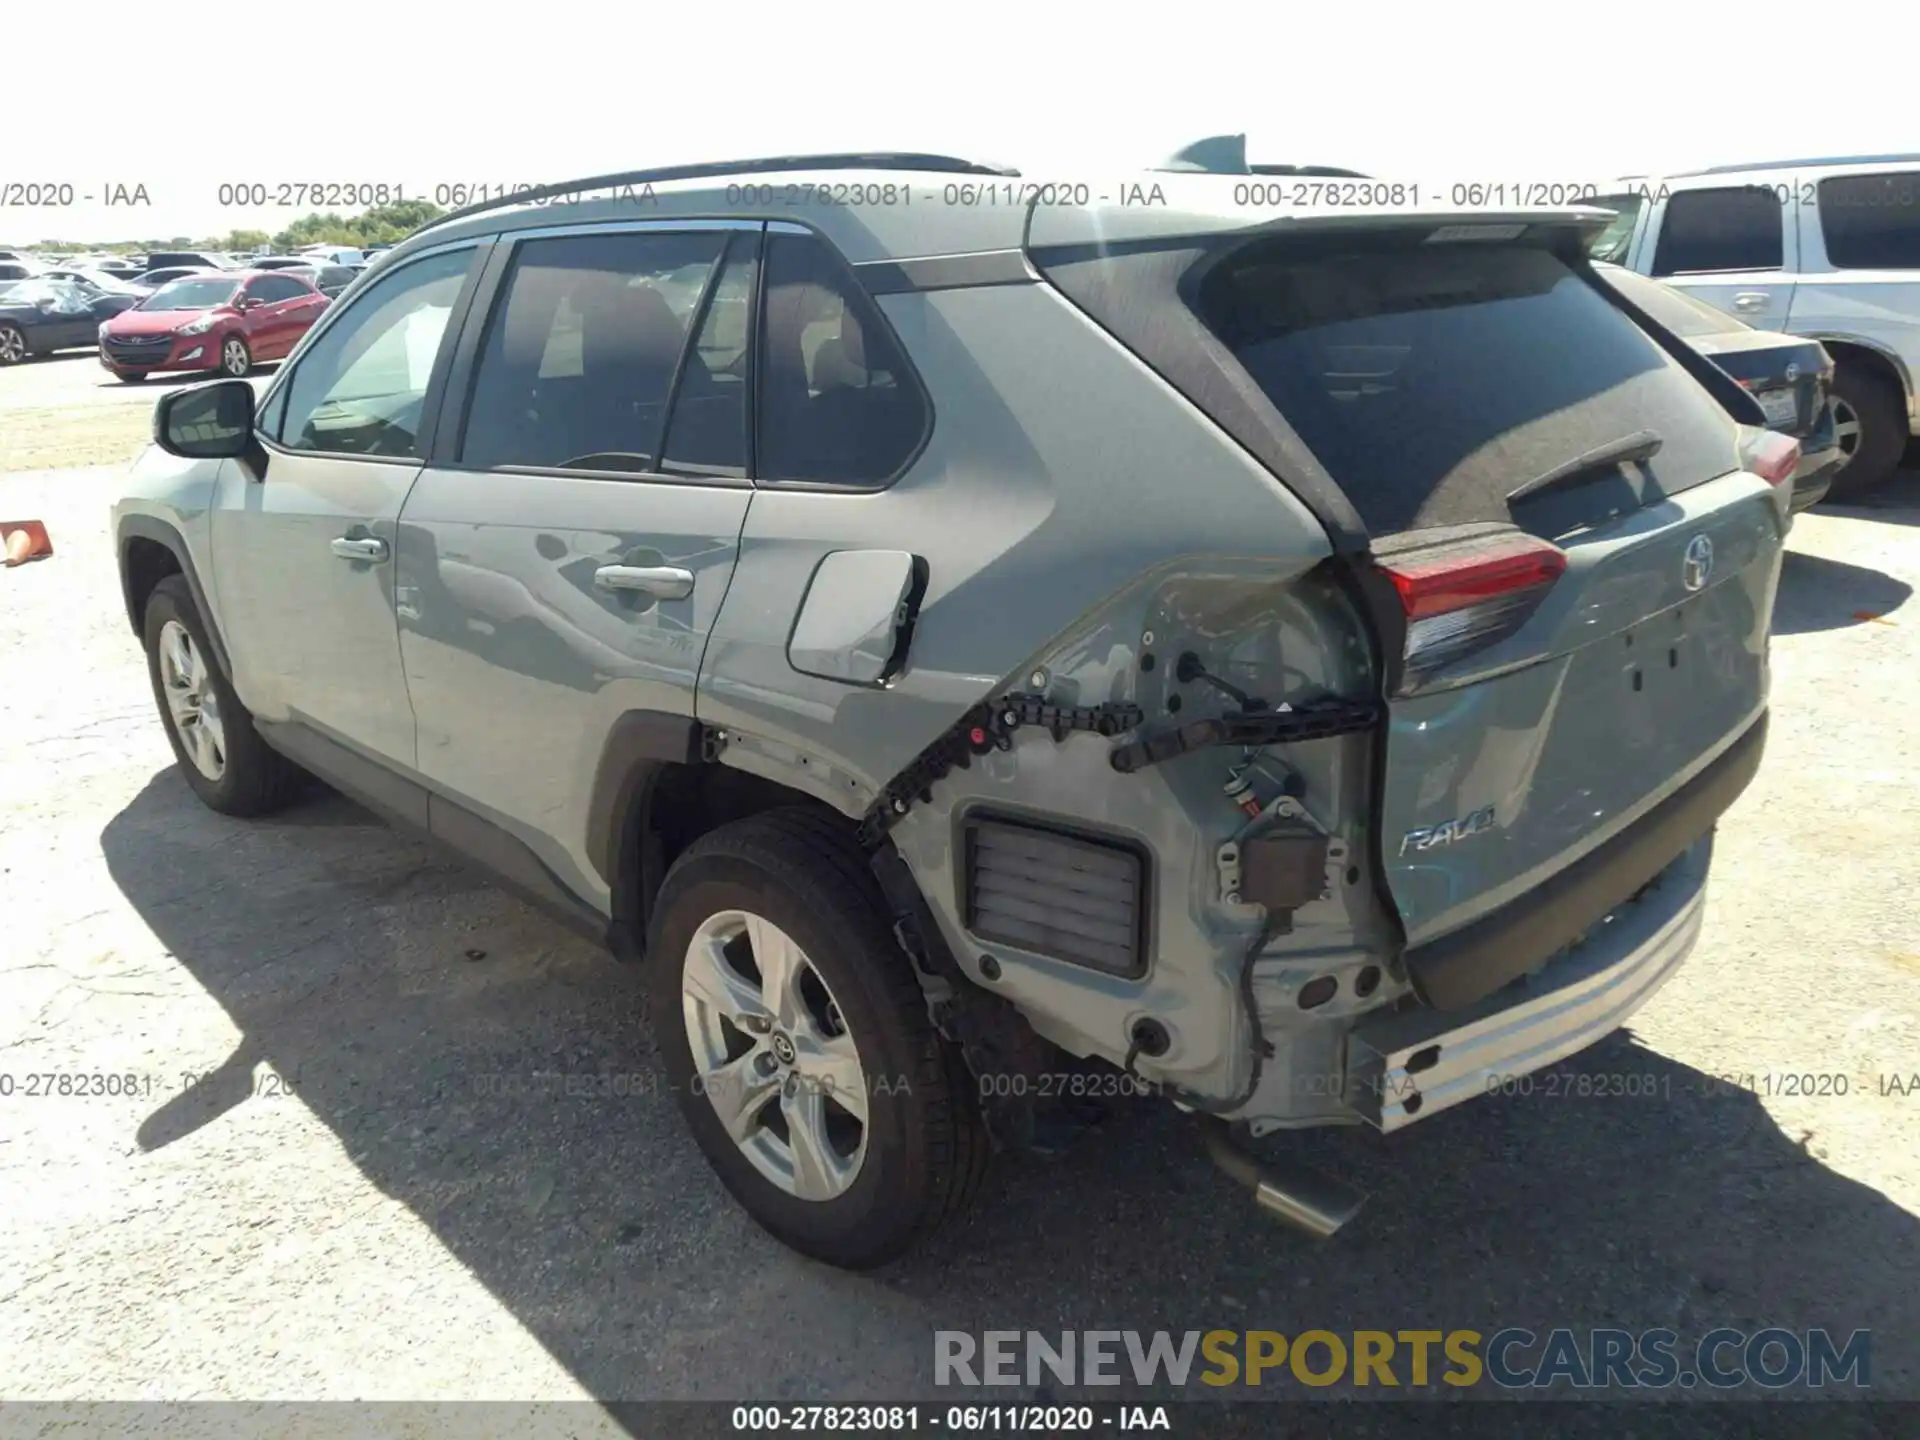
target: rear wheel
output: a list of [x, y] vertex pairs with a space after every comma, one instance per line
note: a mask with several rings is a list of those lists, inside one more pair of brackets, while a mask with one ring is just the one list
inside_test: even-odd
[[1836, 372], [1831, 391], [1836, 440], [1844, 459], [1828, 490], [1829, 499], [1842, 500], [1857, 497], [1884, 483], [1892, 475], [1904, 452], [1908, 431], [1903, 400], [1897, 386], [1881, 374], [1856, 364], [1842, 364]]
[[220, 368], [223, 374], [233, 378], [242, 378], [250, 372], [253, 362], [250, 350], [245, 340], [238, 336], [230, 336], [222, 343]]
[[265, 744], [255, 730], [251, 714], [237, 698], [214, 656], [184, 577], [173, 575], [163, 578], [148, 597], [143, 626], [151, 680], [158, 708], [183, 776], [198, 797], [214, 811], [235, 816], [260, 816], [282, 808], [299, 793], [305, 773]]
[[19, 363], [28, 357], [29, 350], [24, 334], [17, 326], [10, 324], [0, 324], [0, 365], [7, 365]]
[[796, 1250], [835, 1265], [864, 1269], [903, 1254], [964, 1207], [984, 1175], [988, 1149], [962, 1059], [928, 1021], [925, 998], [893, 936], [871, 874], [844, 826], [830, 817], [797, 809], [768, 812], [722, 828], [697, 841], [675, 864], [662, 889], [650, 955], [655, 1036], [693, 1136], [727, 1188], [760, 1225]]

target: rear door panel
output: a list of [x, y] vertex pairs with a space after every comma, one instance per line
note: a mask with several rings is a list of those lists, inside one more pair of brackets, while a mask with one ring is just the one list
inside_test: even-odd
[[[514, 831], [581, 895], [604, 897], [604, 887], [585, 852], [588, 804], [604, 740], [622, 713], [634, 709], [689, 714], [705, 643], [728, 587], [751, 493], [749, 488], [429, 469], [411, 490], [399, 530], [396, 574], [401, 654], [418, 729], [418, 769], [431, 784]], [[595, 574], [605, 566], [679, 567], [692, 574], [691, 593], [677, 600], [603, 589]]]

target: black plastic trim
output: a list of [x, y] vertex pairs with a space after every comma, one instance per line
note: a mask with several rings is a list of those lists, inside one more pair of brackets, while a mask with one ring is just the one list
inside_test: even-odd
[[134, 596], [127, 560], [127, 542], [137, 537], [161, 544], [170, 551], [186, 581], [215, 658], [223, 673], [231, 680], [233, 671], [218, 621], [203, 589], [185, 539], [175, 527], [155, 517], [139, 514], [127, 514], [119, 521], [116, 537], [116, 556], [127, 615], [136, 637], [142, 636], [142, 601]]
[[1440, 1011], [1469, 1006], [1531, 970], [1580, 937], [1605, 916], [1655, 878], [1715, 825], [1757, 773], [1764, 751], [1769, 716], [1765, 712], [1699, 774], [1635, 824], [1498, 911], [1449, 934], [1405, 951], [1404, 962], [1418, 997]]
[[706, 728], [690, 717], [655, 711], [629, 711], [620, 716], [609, 730], [596, 771], [588, 812], [586, 846], [588, 857], [603, 881], [618, 890], [617, 877], [628, 871], [629, 848], [637, 838], [630, 833], [638, 813], [636, 804], [664, 764], [689, 765], [703, 763], [706, 752]]
[[861, 262], [852, 268], [871, 296], [901, 293], [1039, 283], [1041, 277], [1020, 248], [969, 253]]

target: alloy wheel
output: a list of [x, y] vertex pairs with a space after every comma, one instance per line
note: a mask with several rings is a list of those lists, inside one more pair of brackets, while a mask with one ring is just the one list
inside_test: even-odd
[[158, 657], [163, 689], [171, 722], [185, 752], [197, 770], [210, 781], [219, 781], [226, 770], [226, 741], [218, 699], [206, 662], [188, 630], [177, 620], [166, 621], [158, 640]]
[[22, 361], [28, 353], [24, 333], [13, 327], [0, 328], [0, 363], [12, 364]]
[[1858, 412], [1843, 399], [1836, 397], [1831, 400], [1831, 405], [1836, 443], [1841, 453], [1841, 459], [1835, 473], [1851, 462], [1859, 447], [1861, 436], [1861, 426]]
[[723, 911], [708, 918], [693, 935], [682, 968], [683, 1016], [694, 1064], [693, 1085], [708, 1099], [730, 1137], [759, 1172], [781, 1190], [805, 1201], [828, 1201], [848, 1191], [865, 1159], [869, 1094], [859, 1051], [835, 1000], [802, 948], [772, 921], [744, 911]]
[[244, 376], [248, 366], [248, 357], [245, 343], [235, 338], [227, 341], [223, 348], [223, 367], [229, 375], [238, 378]]

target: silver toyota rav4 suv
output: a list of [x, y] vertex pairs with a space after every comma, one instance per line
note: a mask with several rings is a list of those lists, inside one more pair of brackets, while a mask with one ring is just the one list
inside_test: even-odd
[[1649, 998], [1696, 942], [1715, 822], [1756, 772], [1766, 727], [1769, 628], [1796, 449], [1736, 384], [1592, 272], [1587, 249], [1607, 213], [1251, 210], [1226, 175], [1154, 173], [1084, 196], [942, 156], [800, 157], [605, 178], [452, 214], [381, 257], [263, 390], [227, 380], [167, 395], [113, 522], [128, 612], [186, 782], [220, 813], [260, 816], [292, 800], [309, 774], [461, 852], [651, 974], [655, 1038], [695, 1139], [732, 1193], [765, 1228], [806, 1253], [856, 1267], [897, 1255], [965, 1203], [991, 1151], [1068, 1134], [1092, 1097], [1147, 1090], [1200, 1117], [1214, 1158], [1280, 1218], [1326, 1235], [1362, 1198], [1341, 1178], [1252, 1158], [1244, 1133], [1359, 1122], [1393, 1132], [1593, 1043]]

